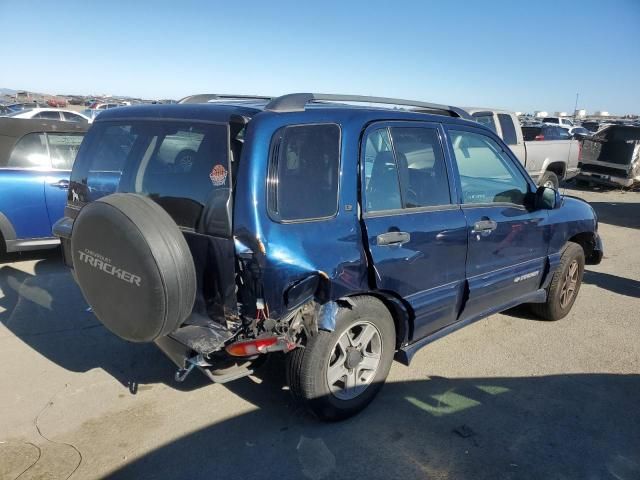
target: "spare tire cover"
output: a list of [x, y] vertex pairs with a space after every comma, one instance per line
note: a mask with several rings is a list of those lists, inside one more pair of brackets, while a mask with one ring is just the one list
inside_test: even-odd
[[102, 198], [86, 205], [75, 219], [71, 238], [72, 256], [76, 279], [85, 298], [99, 320], [111, 331], [122, 338], [136, 342], [149, 342], [178, 328], [191, 312], [195, 301], [196, 289], [196, 275], [193, 260], [185, 238], [174, 221], [162, 208], [150, 199], [141, 195], [117, 193]]

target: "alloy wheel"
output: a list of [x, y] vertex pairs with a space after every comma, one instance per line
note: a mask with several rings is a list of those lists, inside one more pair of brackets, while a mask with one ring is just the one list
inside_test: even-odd
[[564, 279], [560, 295], [560, 305], [563, 309], [567, 307], [571, 302], [575, 294], [577, 287], [578, 281], [579, 265], [577, 260], [573, 260], [570, 264]]
[[350, 400], [362, 394], [374, 379], [379, 368], [382, 355], [382, 341], [380, 333], [377, 327], [368, 321], [358, 321], [347, 329], [340, 337], [332, 349], [327, 368], [327, 382], [329, 389], [334, 396], [341, 400]]

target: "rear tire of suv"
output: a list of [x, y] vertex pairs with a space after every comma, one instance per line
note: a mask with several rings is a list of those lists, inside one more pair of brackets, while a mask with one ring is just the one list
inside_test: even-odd
[[547, 301], [544, 303], [531, 305], [533, 312], [544, 320], [555, 321], [565, 317], [570, 311], [577, 297], [581, 285], [584, 272], [585, 261], [584, 252], [581, 246], [575, 243], [570, 242], [565, 248], [562, 255], [560, 265], [554, 274], [550, 284], [547, 290]]
[[544, 186], [552, 188], [558, 191], [559, 185], [559, 181], [558, 177], [555, 173], [550, 171], [546, 171], [541, 177], [539, 183], [540, 186]]
[[381, 388], [389, 372], [395, 351], [395, 328], [391, 314], [381, 301], [372, 297], [360, 296], [351, 298], [353, 304], [351, 308], [341, 308], [336, 315], [336, 328], [332, 332], [321, 330], [316, 334], [307, 339], [306, 344], [287, 355], [287, 378], [292, 396], [322, 420], [334, 421], [346, 418], [358, 413], [370, 403]]

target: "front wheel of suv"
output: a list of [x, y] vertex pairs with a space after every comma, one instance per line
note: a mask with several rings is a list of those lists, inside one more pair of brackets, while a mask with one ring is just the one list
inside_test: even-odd
[[551, 321], [559, 320], [567, 315], [571, 309], [577, 297], [581, 285], [584, 272], [585, 261], [584, 252], [581, 246], [575, 243], [570, 242], [563, 251], [559, 267], [554, 274], [547, 290], [547, 299], [545, 303], [531, 305], [533, 312], [543, 319]]
[[363, 296], [352, 298], [352, 308], [341, 308], [336, 317], [336, 329], [332, 332], [322, 330], [309, 338], [304, 346], [295, 350], [288, 355], [287, 372], [288, 383], [293, 396], [319, 418], [325, 420], [339, 420], [352, 416], [363, 409], [370, 403], [381, 388], [388, 374], [393, 359], [395, 347], [395, 329], [393, 320], [387, 308], [377, 298]]

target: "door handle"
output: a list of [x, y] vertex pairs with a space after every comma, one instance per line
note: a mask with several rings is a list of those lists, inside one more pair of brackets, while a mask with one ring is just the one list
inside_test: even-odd
[[377, 236], [376, 240], [377, 246], [384, 246], [401, 245], [410, 241], [410, 234], [406, 232], [391, 231], [391, 232], [384, 233]]
[[472, 233], [489, 233], [493, 231], [497, 228], [497, 222], [488, 219], [485, 219], [478, 221], [474, 224], [474, 228]]
[[54, 187], [61, 189], [68, 189], [69, 187], [69, 181], [64, 179], [53, 183], [48, 184], [51, 186]]

